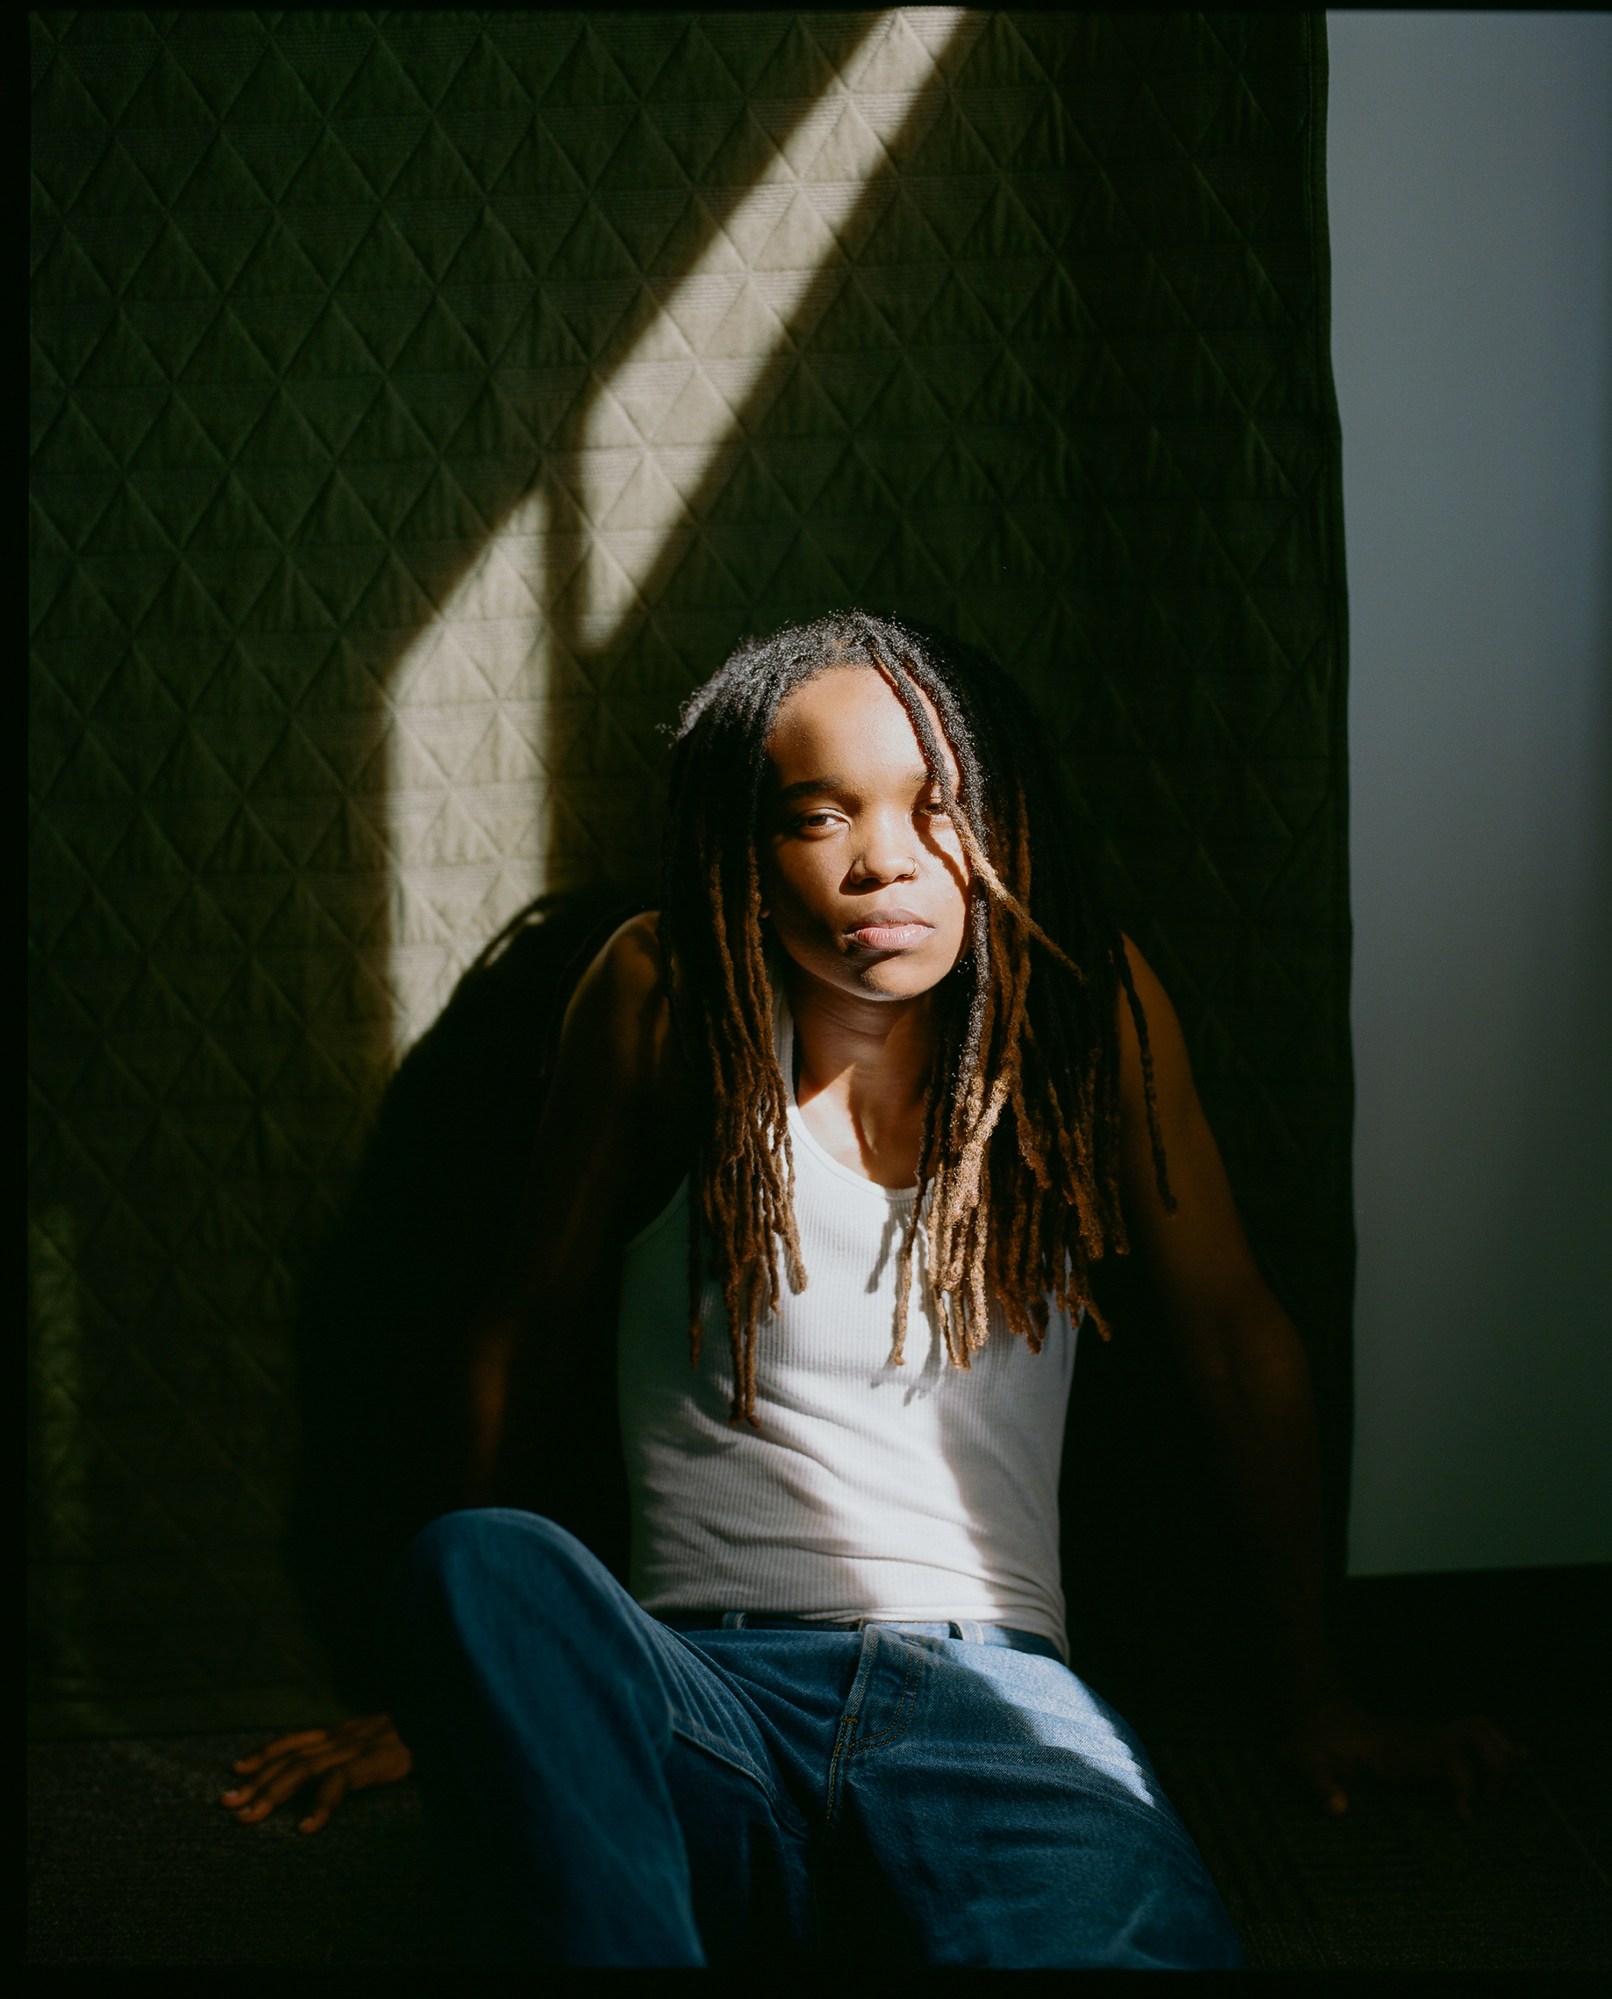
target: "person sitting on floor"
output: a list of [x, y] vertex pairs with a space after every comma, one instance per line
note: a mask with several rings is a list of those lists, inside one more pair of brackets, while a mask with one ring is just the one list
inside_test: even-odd
[[[1316, 1434], [1303, 1347], [1252, 1259], [1164, 988], [1088, 893], [1045, 739], [1011, 683], [978, 654], [889, 620], [844, 613], [744, 644], [682, 710], [659, 906], [615, 931], [570, 996], [508, 1283], [479, 1324], [469, 1376], [465, 1499], [415, 1538], [401, 1583], [393, 1713], [286, 1736], [241, 1763], [225, 1802], [248, 1824], [313, 1784], [312, 1830], [349, 1791], [417, 1769], [451, 1914], [467, 1959], [510, 1964], [691, 1966], [804, 1953], [836, 1936], [916, 1962], [972, 1966], [1223, 1967], [1240, 1963], [1239, 1943], [1209, 1875], [1131, 1728], [1071, 1671], [1059, 1564], [1057, 1472], [1078, 1331], [1108, 1335], [1091, 1283], [1098, 1262], [1135, 1246], [1157, 1273], [1185, 1374], [1232, 1470], [1270, 1602], [1297, 1756], [1334, 1809], [1353, 1771], [1443, 1773], [1465, 1797], [1512, 1754], [1486, 1722], [1422, 1731], [1378, 1721], [1345, 1698], [1325, 1635]], [[619, 1415], [633, 1518], [628, 1586], [555, 1521], [501, 1504], [519, 1400], [564, 1393], [555, 1355], [597, 1342], [601, 1272], [615, 1280]]]

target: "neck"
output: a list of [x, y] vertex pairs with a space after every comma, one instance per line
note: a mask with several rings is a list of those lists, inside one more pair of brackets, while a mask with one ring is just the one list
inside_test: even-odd
[[866, 999], [823, 984], [790, 962], [784, 972], [798, 1055], [797, 1099], [803, 1110], [812, 1099], [826, 1094], [842, 1102], [856, 1124], [876, 1127], [921, 1110], [938, 1042], [934, 998], [929, 992], [904, 1001]]

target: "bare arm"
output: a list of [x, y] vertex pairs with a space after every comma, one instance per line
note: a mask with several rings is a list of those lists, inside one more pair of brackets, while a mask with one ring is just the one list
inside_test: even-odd
[[[433, 1431], [440, 1425], [444, 1471], [432, 1508], [568, 1492], [565, 1472], [586, 1471], [568, 1484], [593, 1489], [610, 1483], [595, 1455], [614, 1431], [614, 1411], [603, 1391], [613, 1330], [611, 1277], [620, 1246], [668, 1166], [664, 1109], [676, 1089], [653, 920], [640, 918], [619, 928], [585, 973], [568, 1007], [506, 1267], [492, 1306], [474, 1322], [461, 1353], [460, 1392], [430, 1411]], [[412, 1756], [386, 1714], [363, 1714], [337, 1724], [293, 1731], [238, 1761], [222, 1802], [242, 1824], [254, 1825], [294, 1798], [306, 1801], [298, 1829], [316, 1833], [352, 1792], [398, 1781], [410, 1772]], [[602, 1516], [568, 1520], [603, 1547], [615, 1539], [607, 1494]], [[519, 1421], [523, 1385], [541, 1420]], [[557, 1478], [544, 1456], [569, 1459]]]
[[1126, 948], [1148, 1026], [1158, 1113], [1177, 1210], [1167, 1213], [1158, 1195], [1147, 1128], [1140, 1051], [1127, 1006], [1121, 1009], [1124, 1200], [1136, 1246], [1149, 1258], [1164, 1301], [1179, 1361], [1207, 1424], [1235, 1504], [1242, 1540], [1269, 1609], [1279, 1695], [1284, 1695], [1288, 1762], [1319, 1802], [1335, 1814], [1348, 1808], [1347, 1784], [1358, 1774], [1431, 1783], [1445, 1788], [1463, 1817], [1516, 1760], [1516, 1750], [1490, 1721], [1472, 1716], [1435, 1725], [1384, 1719], [1359, 1708], [1347, 1695], [1331, 1648], [1326, 1624], [1318, 1443], [1309, 1369], [1297, 1332], [1258, 1271], [1238, 1215], [1222, 1160], [1199, 1101], [1178, 1020], [1164, 989], [1134, 946]]
[[472, 1333], [467, 1383], [469, 1411], [469, 1501], [484, 1504], [500, 1495], [523, 1388], [541, 1376], [550, 1394], [578, 1391], [600, 1342], [609, 1339], [619, 1252], [664, 1178], [668, 1148], [668, 1103], [677, 1100], [678, 1079], [665, 996], [664, 970], [652, 916], [641, 916], [620, 927], [586, 970], [568, 1006], [503, 1282]]
[[1220, 1154], [1197, 1094], [1179, 1021], [1163, 987], [1134, 946], [1127, 947], [1132, 973], [1148, 1025], [1158, 1115], [1177, 1210], [1168, 1214], [1159, 1198], [1147, 1129], [1140, 1051], [1128, 1007], [1121, 1006], [1124, 1200], [1130, 1229], [1159, 1286], [1180, 1365], [1207, 1423], [1231, 1491], [1244, 1541], [1271, 1613], [1279, 1680], [1295, 1707], [1334, 1698], [1341, 1690], [1326, 1631], [1318, 1446], [1309, 1368], [1297, 1331], [1266, 1283], [1251, 1253]]

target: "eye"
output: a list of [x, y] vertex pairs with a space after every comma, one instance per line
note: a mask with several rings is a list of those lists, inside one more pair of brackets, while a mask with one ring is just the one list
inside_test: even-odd
[[825, 808], [796, 817], [795, 824], [796, 830], [817, 830], [832, 823], [839, 816]]

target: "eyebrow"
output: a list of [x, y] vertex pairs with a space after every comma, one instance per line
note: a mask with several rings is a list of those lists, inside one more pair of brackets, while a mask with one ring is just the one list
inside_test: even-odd
[[[780, 788], [775, 795], [779, 803], [788, 803], [811, 794], [852, 789], [844, 778], [836, 775], [825, 775], [800, 780]], [[915, 786], [935, 784], [936, 780], [926, 766], [920, 766], [902, 774], [901, 782]]]

